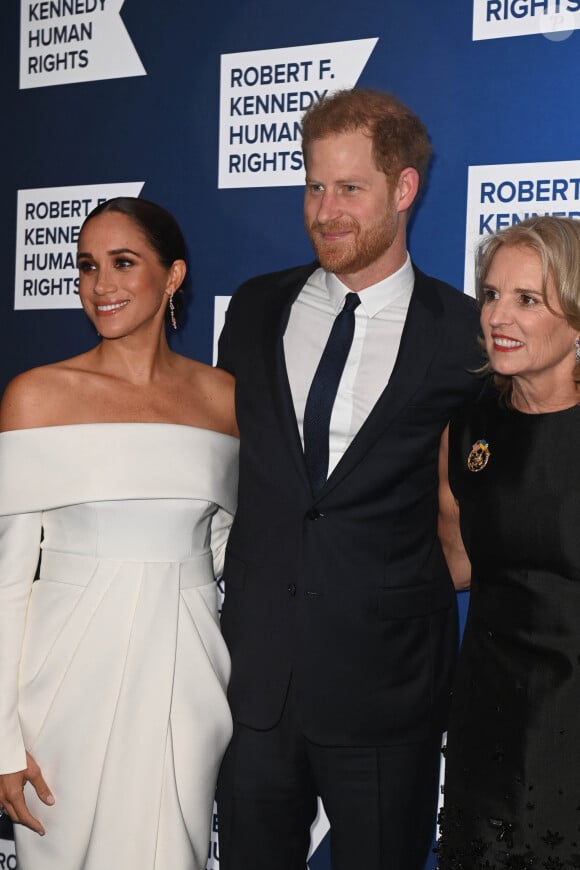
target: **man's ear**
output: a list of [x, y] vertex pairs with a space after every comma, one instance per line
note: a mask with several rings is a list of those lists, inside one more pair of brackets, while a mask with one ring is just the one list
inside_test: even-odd
[[397, 211], [402, 212], [410, 209], [417, 195], [419, 187], [419, 176], [417, 170], [412, 167], [407, 167], [400, 172], [396, 188], [396, 199]]

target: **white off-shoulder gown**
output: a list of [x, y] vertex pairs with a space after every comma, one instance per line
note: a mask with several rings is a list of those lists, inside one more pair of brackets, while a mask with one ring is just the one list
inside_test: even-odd
[[[218, 626], [216, 578], [236, 501], [238, 441], [230, 436], [188, 426], [140, 423], [77, 425], [7, 432], [0, 435], [0, 772], [12, 772], [25, 767], [25, 748], [37, 760], [56, 800], [54, 807], [44, 806], [27, 783], [24, 794], [32, 813], [44, 823], [46, 837], [16, 825], [16, 846], [20, 870], [202, 870], [206, 862], [214, 790], [219, 763], [231, 735], [231, 720], [225, 694], [231, 664]], [[32, 583], [41, 551], [40, 577]]]

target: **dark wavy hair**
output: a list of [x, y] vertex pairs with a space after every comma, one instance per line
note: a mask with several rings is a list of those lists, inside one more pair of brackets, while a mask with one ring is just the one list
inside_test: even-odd
[[[135, 223], [151, 247], [157, 253], [160, 264], [169, 269], [175, 260], [184, 260], [187, 264], [187, 248], [184, 237], [178, 224], [173, 215], [161, 206], [145, 199], [134, 197], [120, 196], [108, 200], [95, 207], [86, 217], [81, 229], [92, 219], [110, 211], [125, 215]], [[184, 308], [184, 295], [188, 287], [187, 272], [184, 281], [175, 291], [174, 302], [176, 317], [180, 315]], [[166, 309], [166, 322], [169, 322], [169, 309]]]

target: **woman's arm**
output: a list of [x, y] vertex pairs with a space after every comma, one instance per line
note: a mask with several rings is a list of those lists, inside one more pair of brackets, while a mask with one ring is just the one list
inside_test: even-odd
[[211, 529], [211, 547], [213, 560], [214, 574], [216, 578], [221, 576], [223, 570], [225, 557], [225, 550], [230, 530], [233, 520], [232, 515], [222, 508], [219, 508], [212, 518]]
[[[39, 511], [21, 514], [0, 516], [0, 735], [0, 805], [13, 822], [23, 824], [41, 835], [45, 833], [43, 826], [28, 810], [23, 793], [25, 783], [30, 782], [43, 802], [52, 806], [54, 799], [35, 761], [26, 750], [20, 725], [18, 706], [18, 678], [28, 602], [39, 558], [42, 524], [42, 515]], [[27, 372], [17, 377], [8, 385], [0, 405], [0, 430], [4, 432], [37, 427], [39, 407], [44, 397], [39, 396], [39, 379], [36, 374]], [[0, 486], [4, 486], [3, 461], [13, 461], [3, 457], [0, 447]], [[22, 474], [26, 475], [26, 461], [22, 462]], [[4, 501], [9, 502], [9, 494], [3, 492]]]
[[0, 804], [13, 821], [26, 825], [40, 834], [45, 833], [41, 823], [29, 813], [22, 793], [25, 782], [30, 781], [41, 800], [50, 805], [55, 802], [35, 761], [25, 750], [18, 712], [18, 677], [29, 596], [40, 552], [41, 526], [41, 513], [34, 513], [0, 517], [0, 735]]
[[449, 426], [447, 426], [441, 438], [439, 453], [439, 502], [438, 533], [448, 566], [455, 588], [459, 590], [469, 588], [471, 580], [471, 565], [462, 540], [459, 521], [460, 515], [459, 507], [449, 485], [448, 476], [448, 434]]

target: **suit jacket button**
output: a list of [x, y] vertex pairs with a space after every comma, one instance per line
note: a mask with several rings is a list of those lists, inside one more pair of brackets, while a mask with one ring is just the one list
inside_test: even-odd
[[287, 588], [288, 594], [293, 598], [296, 594], [296, 585], [294, 584], [289, 584]]
[[312, 521], [317, 520], [321, 515], [317, 508], [310, 508], [306, 513], [306, 518]]

